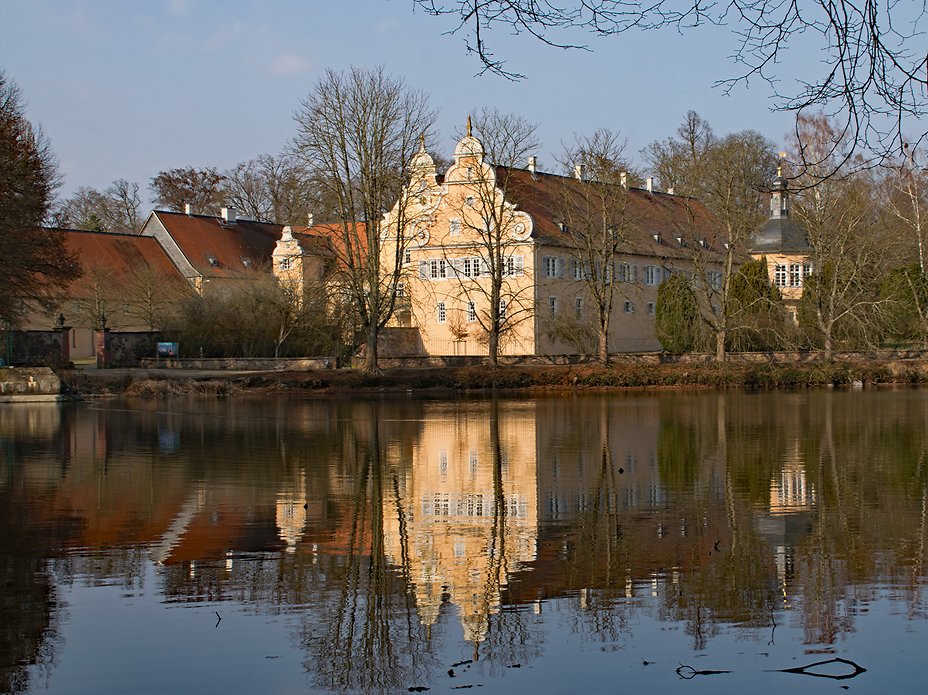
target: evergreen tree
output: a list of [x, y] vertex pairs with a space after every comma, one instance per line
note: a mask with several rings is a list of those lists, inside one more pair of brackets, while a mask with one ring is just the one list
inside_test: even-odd
[[658, 338], [666, 351], [677, 354], [694, 351], [700, 347], [700, 317], [698, 304], [688, 280], [682, 275], [674, 275], [659, 285], [656, 306], [656, 328]]
[[25, 118], [20, 89], [0, 70], [0, 317], [15, 323], [25, 310], [28, 302], [48, 300], [50, 288], [78, 275], [79, 271], [76, 261], [65, 253], [62, 235], [42, 228], [58, 183], [57, 166], [45, 135]]

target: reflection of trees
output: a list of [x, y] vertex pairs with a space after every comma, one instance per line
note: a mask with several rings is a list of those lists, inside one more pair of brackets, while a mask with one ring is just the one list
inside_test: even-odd
[[663, 415], [659, 449], [661, 479], [677, 493], [676, 511], [679, 516], [699, 519], [715, 515], [719, 522], [718, 537], [697, 536], [690, 551], [700, 555], [692, 560], [692, 569], [679, 574], [673, 587], [664, 594], [662, 612], [664, 618], [683, 621], [696, 649], [704, 649], [709, 639], [718, 632], [718, 622], [732, 622], [755, 629], [771, 625], [776, 590], [773, 557], [770, 547], [757, 531], [755, 499], [769, 499], [770, 472], [777, 464], [779, 447], [759, 437], [763, 418], [756, 418], [760, 400], [753, 409], [731, 404], [731, 395], [700, 397], [698, 411], [681, 404]]
[[834, 643], [843, 632], [852, 630], [858, 603], [873, 599], [873, 582], [887, 580], [904, 588], [911, 615], [925, 614], [924, 590], [925, 530], [926, 446], [925, 413], [907, 413], [913, 402], [909, 399], [899, 399], [889, 392], [866, 398], [852, 392], [820, 392], [809, 398], [820, 417], [813, 419], [804, 435], [807, 471], [819, 491], [821, 503], [816, 506], [812, 530], [804, 542], [795, 548], [797, 571], [796, 589], [802, 600], [801, 615], [807, 643]]
[[37, 530], [32, 515], [31, 501], [16, 493], [25, 485], [22, 462], [25, 458], [13, 443], [0, 436], [0, 536], [0, 693], [27, 692], [30, 688], [30, 672], [48, 673], [54, 665], [60, 645], [58, 627], [61, 617], [61, 609], [46, 560], [49, 548], [69, 530], [65, 527], [54, 527]]
[[[145, 576], [150, 550], [195, 488], [207, 491], [197, 522], [159, 568], [157, 590], [171, 601], [237, 600], [260, 612], [306, 612], [298, 638], [308, 669], [321, 686], [339, 691], [394, 690], [427, 683], [438, 670], [434, 656], [456, 609], [487, 673], [536, 657], [558, 607], [538, 600], [564, 596], [569, 627], [589, 639], [611, 642], [626, 639], [635, 611], [654, 610], [659, 619], [681, 622], [697, 648], [705, 648], [725, 623], [766, 640], [787, 606], [811, 643], [833, 643], [855, 627], [857, 605], [881, 588], [911, 618], [928, 619], [925, 585], [928, 517], [928, 407], [909, 391], [864, 393], [821, 390], [786, 394], [685, 394], [557, 399], [512, 405], [504, 401], [444, 403], [333, 401], [310, 407], [201, 404], [201, 414], [170, 413], [171, 406], [152, 404], [128, 417], [102, 410], [61, 412], [64, 424], [21, 435], [0, 457], [0, 570], [6, 589], [0, 596], [0, 690], [29, 688], [23, 663], [52, 664], [57, 643], [54, 581], [120, 579], [128, 588]], [[788, 466], [816, 493], [803, 504], [775, 509], [770, 489]], [[425, 514], [423, 500], [436, 496], [482, 499], [480, 515]], [[285, 552], [276, 507], [283, 490], [306, 514], [288, 538], [292, 552]], [[155, 432], [177, 429], [169, 451], [158, 452]], [[512, 512], [514, 499], [537, 494], [524, 517]], [[249, 464], [229, 459], [229, 450], [251, 452]], [[446, 448], [447, 481], [438, 466], [441, 448]], [[28, 453], [30, 466], [12, 465]]]
[[[473, 635], [485, 634], [484, 658], [491, 660], [491, 672], [507, 665], [523, 661], [532, 653], [538, 653], [540, 635], [530, 636], [525, 619], [526, 613], [515, 606], [507, 606], [505, 595], [511, 571], [510, 555], [516, 534], [509, 535], [510, 530], [507, 518], [507, 496], [504, 483], [504, 469], [505, 458], [500, 433], [500, 403], [495, 397], [490, 404], [489, 423], [489, 441], [491, 456], [493, 495], [491, 530], [487, 543], [487, 561], [482, 592], [477, 598], [480, 604], [472, 615], [484, 623], [479, 626], [470, 626], [469, 632]], [[474, 659], [481, 657], [476, 640], [474, 646]]]
[[[305, 663], [308, 670], [315, 673], [317, 682], [330, 689], [347, 692], [368, 691], [392, 691], [411, 684], [406, 680], [419, 678], [423, 667], [425, 640], [406, 592], [408, 566], [398, 569], [390, 565], [386, 553], [384, 519], [385, 510], [392, 508], [401, 514], [402, 506], [396, 496], [398, 471], [385, 459], [380, 434], [382, 411], [376, 402], [362, 418], [360, 411], [355, 414], [356, 448], [357, 453], [344, 562], [337, 584], [338, 590], [319, 621], [306, 628], [303, 639], [311, 658]], [[405, 537], [399, 540], [405, 550], [408, 541]], [[406, 525], [401, 523], [401, 534]]]
[[[0, 539], [17, 539], [16, 547], [4, 540], [0, 540], [0, 576], [4, 588], [0, 593], [0, 692], [9, 693], [29, 691], [29, 669], [37, 667], [44, 671], [53, 667], [59, 647], [58, 624], [60, 616], [56, 593], [40, 553], [35, 552], [36, 546], [21, 543], [22, 539], [9, 524], [8, 515], [0, 523]], [[0, 505], [6, 501], [0, 497]]]
[[598, 400], [598, 417], [594, 420], [598, 425], [598, 462], [586, 502], [579, 511], [576, 561], [571, 563], [571, 585], [581, 587], [575, 628], [592, 634], [604, 641], [616, 641], [627, 628], [627, 614], [615, 600], [626, 595], [626, 585], [631, 579], [629, 572], [630, 558], [629, 537], [623, 530], [623, 521], [618, 509], [619, 489], [611, 442], [609, 400]]

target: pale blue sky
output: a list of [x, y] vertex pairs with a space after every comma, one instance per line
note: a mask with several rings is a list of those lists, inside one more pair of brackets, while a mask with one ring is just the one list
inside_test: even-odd
[[147, 183], [160, 170], [187, 165], [224, 168], [266, 152], [277, 153], [294, 133], [293, 111], [324, 69], [384, 64], [388, 71], [431, 95], [444, 155], [453, 150], [452, 136], [475, 106], [492, 105], [541, 123], [541, 169], [554, 172], [562, 141], [603, 126], [627, 136], [633, 160], [647, 143], [672, 135], [688, 109], [697, 110], [720, 134], [753, 127], [780, 145], [793, 120], [789, 114], [771, 112], [768, 88], [760, 83], [727, 97], [711, 86], [717, 78], [734, 75], [736, 68], [727, 58], [736, 46], [728, 30], [708, 27], [684, 36], [667, 32], [598, 39], [581, 35], [593, 52], [556, 50], [524, 37], [510, 37], [501, 29], [490, 35], [494, 49], [529, 77], [518, 84], [492, 75], [476, 76], [480, 66], [474, 57], [466, 55], [462, 37], [445, 35], [453, 21], [414, 11], [412, 0], [313, 0], [272, 2], [268, 0], [180, 0], [116, 1], [0, 0], [0, 66], [21, 86], [29, 118], [43, 126], [60, 161], [66, 195], [82, 184], [103, 188], [116, 177]]

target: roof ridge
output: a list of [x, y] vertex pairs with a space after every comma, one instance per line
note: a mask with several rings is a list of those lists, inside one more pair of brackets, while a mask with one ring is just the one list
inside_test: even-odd
[[[515, 167], [504, 165], [495, 165], [496, 168], [522, 173], [526, 173], [536, 178], [541, 177], [548, 177], [584, 183], [591, 183], [595, 182], [581, 179], [577, 179], [575, 175], [553, 173], [537, 170], [533, 171], [527, 168]], [[636, 191], [644, 193], [663, 195], [683, 199], [694, 200], [698, 202], [703, 202], [696, 196], [686, 195], [655, 189], [650, 191], [639, 186], [624, 186], [620, 183], [613, 183], [596, 181], [596, 183], [602, 183], [606, 185], [617, 187], [622, 187], [630, 191]]]
[[111, 237], [144, 238], [150, 238], [148, 237], [143, 237], [138, 232], [120, 231], [88, 230], [76, 228], [64, 227], [42, 227], [46, 230], [56, 232], [74, 232], [82, 234], [96, 234]]

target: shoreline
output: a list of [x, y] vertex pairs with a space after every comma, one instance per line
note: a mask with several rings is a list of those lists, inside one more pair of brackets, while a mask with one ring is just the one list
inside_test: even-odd
[[858, 359], [774, 364], [734, 362], [643, 365], [617, 362], [607, 367], [595, 364], [567, 365], [488, 366], [395, 368], [373, 376], [357, 369], [305, 371], [268, 371], [240, 372], [137, 369], [99, 370], [70, 369], [58, 371], [64, 395], [79, 398], [127, 396], [144, 398], [213, 397], [284, 394], [345, 395], [418, 393], [425, 395], [508, 392], [618, 391], [632, 389], [792, 389], [821, 386], [928, 385], [928, 358], [900, 360]]

